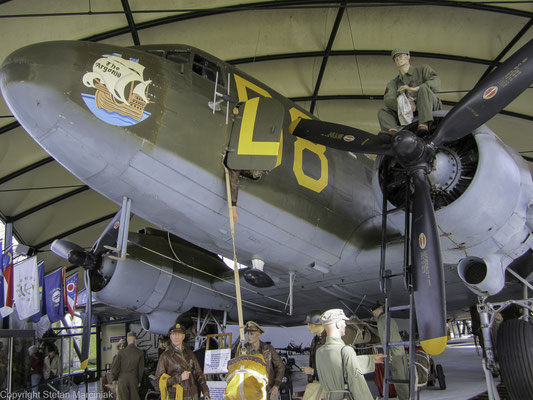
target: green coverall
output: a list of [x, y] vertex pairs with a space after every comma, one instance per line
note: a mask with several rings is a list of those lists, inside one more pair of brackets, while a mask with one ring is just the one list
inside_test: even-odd
[[418, 113], [419, 123], [427, 124], [433, 120], [432, 111], [442, 109], [442, 104], [435, 93], [440, 90], [440, 79], [430, 66], [426, 65], [418, 67], [411, 66], [405, 75], [400, 74], [390, 81], [387, 85], [384, 98], [386, 108], [379, 110], [378, 115], [380, 126], [383, 131], [387, 131], [391, 129], [398, 129], [399, 121], [397, 113], [398, 112], [397, 99], [399, 87], [405, 85], [412, 87], [420, 87], [419, 92], [409, 92], [410, 96], [415, 97], [416, 109]]
[[[409, 379], [409, 374], [408, 363], [405, 351], [404, 346], [391, 346], [390, 351], [392, 358], [390, 365], [391, 371], [391, 375], [393, 379]], [[402, 341], [396, 321], [391, 317], [390, 324], [390, 342], [398, 342]], [[409, 384], [394, 384], [399, 400], [409, 400]], [[383, 346], [385, 342], [385, 313], [382, 313], [377, 319], [377, 323], [378, 333]]]

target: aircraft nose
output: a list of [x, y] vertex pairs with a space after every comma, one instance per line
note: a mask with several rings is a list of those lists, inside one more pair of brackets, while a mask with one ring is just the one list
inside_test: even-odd
[[37, 141], [53, 129], [64, 110], [72, 81], [73, 74], [79, 67], [75, 60], [76, 48], [81, 47], [68, 48], [64, 42], [46, 42], [25, 47], [15, 51], [6, 58], [0, 69], [0, 89], [7, 104], [19, 122]]
[[108, 162], [107, 155], [103, 154], [98, 145], [105, 139], [117, 138], [118, 133], [107, 127], [100, 129], [93, 124], [94, 117], [86, 108], [81, 94], [84, 87], [82, 77], [87, 71], [85, 60], [89, 57], [95, 57], [103, 50], [93, 43], [64, 41], [40, 43], [19, 49], [7, 57], [0, 68], [0, 89], [5, 100], [15, 117], [25, 130], [51, 155], [79, 178], [83, 180], [97, 174], [105, 168]]

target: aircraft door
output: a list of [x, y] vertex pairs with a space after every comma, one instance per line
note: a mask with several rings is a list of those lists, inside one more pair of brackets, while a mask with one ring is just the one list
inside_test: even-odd
[[283, 125], [285, 110], [281, 102], [273, 98], [255, 97], [238, 105], [238, 113], [235, 117], [232, 127], [226, 163], [228, 167], [234, 170], [257, 170], [270, 171], [276, 166], [280, 147], [281, 133]]

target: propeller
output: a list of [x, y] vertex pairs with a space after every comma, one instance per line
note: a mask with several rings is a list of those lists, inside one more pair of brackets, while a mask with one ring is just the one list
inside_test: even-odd
[[83, 319], [82, 345], [80, 361], [82, 370], [86, 369], [88, 365], [92, 322], [92, 300], [91, 279], [95, 279], [95, 274], [97, 269], [101, 263], [101, 255], [106, 250], [104, 246], [112, 246], [116, 244], [118, 235], [118, 229], [121, 212], [120, 209], [114, 217], [106, 227], [89, 252], [77, 244], [64, 240], [57, 239], [52, 243], [51, 248], [52, 252], [62, 258], [66, 259], [72, 264], [84, 268], [87, 297], [85, 313]]
[[404, 128], [395, 135], [390, 143], [383, 143], [377, 136], [361, 130], [337, 124], [314, 120], [299, 118], [291, 123], [289, 130], [293, 135], [336, 149], [360, 153], [387, 155], [394, 157], [407, 171], [413, 188], [411, 230], [412, 234], [411, 247], [411, 261], [413, 273], [413, 284], [418, 328], [421, 344], [425, 351], [433, 355], [439, 354], [445, 349], [447, 340], [446, 321], [446, 306], [443, 270], [438, 229], [430, 193], [430, 186], [428, 178], [439, 145], [457, 140], [465, 136], [486, 122], [511, 102], [533, 82], [533, 40], [531, 40], [475, 86], [442, 120], [429, 138], [424, 139]]

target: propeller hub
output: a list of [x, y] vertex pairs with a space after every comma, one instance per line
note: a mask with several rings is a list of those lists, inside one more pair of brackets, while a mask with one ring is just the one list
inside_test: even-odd
[[411, 131], [407, 130], [402, 130], [395, 135], [392, 142], [392, 149], [400, 163], [406, 166], [412, 165], [418, 162], [424, 154], [426, 150], [426, 145], [424, 141]]

